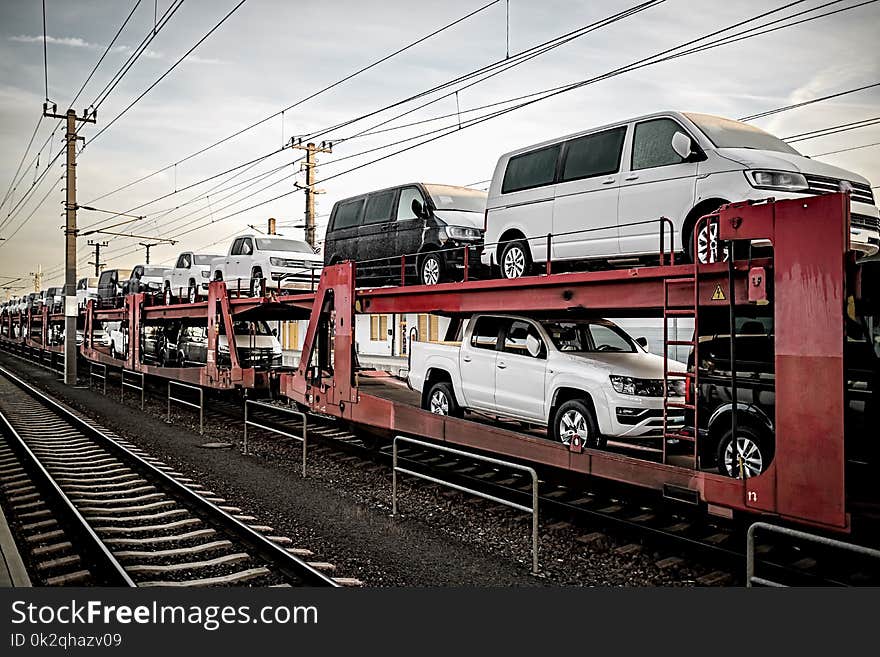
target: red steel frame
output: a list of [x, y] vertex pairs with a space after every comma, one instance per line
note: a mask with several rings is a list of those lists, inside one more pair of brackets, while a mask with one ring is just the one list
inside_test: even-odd
[[[356, 313], [434, 313], [461, 316], [477, 312], [538, 313], [582, 311], [609, 316], [662, 315], [665, 307], [727, 306], [727, 301], [711, 299], [719, 284], [730, 300], [727, 264], [677, 265], [435, 285], [356, 290], [352, 263], [325, 267], [314, 301], [298, 371], [281, 375], [281, 394], [313, 410], [393, 433], [416, 435], [666, 492], [685, 489], [714, 507], [759, 513], [844, 532], [851, 526], [845, 504], [843, 327], [846, 269], [849, 257], [849, 205], [847, 195], [835, 194], [793, 201], [729, 204], [717, 212], [720, 240], [768, 240], [775, 246], [772, 261], [735, 264], [734, 280], [736, 304], [749, 304], [750, 266], [758, 264], [774, 284], [776, 395], [776, 453], [773, 463], [758, 477], [742, 480], [667, 463], [658, 463], [616, 453], [565, 446], [552, 441], [461, 419], [433, 415], [416, 407], [362, 391], [356, 379], [353, 326]], [[694, 276], [696, 268], [700, 274], [693, 286], [669, 286], [667, 280]], [[823, 381], [822, 385], [804, 385], [809, 381]]]
[[[191, 304], [151, 305], [149, 297], [142, 293], [126, 296], [122, 308], [97, 309], [91, 301], [86, 309], [83, 345], [79, 351], [87, 360], [151, 375], [216, 389], [252, 388], [265, 388], [269, 386], [270, 372], [241, 367], [234, 340], [229, 340], [230, 352], [230, 367], [222, 367], [218, 365], [217, 350], [220, 322], [224, 324], [224, 331], [227, 336], [233, 335], [232, 323], [236, 318], [259, 319], [301, 319], [307, 317], [313, 297], [311, 293], [278, 297], [273, 294], [262, 297], [230, 297], [225, 282], [218, 281], [209, 283], [208, 300]], [[168, 368], [141, 363], [140, 338], [142, 324], [173, 320], [206, 320], [208, 332], [207, 363], [200, 367], [178, 367]], [[94, 337], [96, 323], [118, 321], [126, 323], [129, 339], [125, 360], [115, 359], [97, 344]]]

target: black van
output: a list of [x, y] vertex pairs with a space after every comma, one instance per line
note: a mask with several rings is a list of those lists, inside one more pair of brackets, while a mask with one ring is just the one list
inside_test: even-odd
[[405, 255], [405, 272], [408, 280], [430, 285], [449, 280], [459, 280], [463, 277], [464, 247], [472, 247], [468, 255], [469, 271], [476, 271], [479, 266], [487, 193], [470, 188], [420, 183], [411, 183], [338, 201], [333, 207], [324, 245], [324, 266], [348, 260], [357, 262], [358, 282], [400, 282], [402, 259]]
[[97, 294], [98, 297], [96, 305], [100, 308], [109, 308], [116, 307], [124, 294], [124, 286], [131, 276], [131, 270], [125, 269], [110, 269], [102, 272], [99, 279]]
[[[699, 392], [697, 399], [700, 422], [701, 461], [704, 467], [717, 467], [720, 473], [737, 478], [756, 476], [768, 468], [772, 461], [775, 449], [775, 380], [774, 327], [770, 306], [744, 312], [738, 309], [736, 318], [737, 412], [738, 453], [744, 458], [734, 464], [731, 423], [733, 392], [731, 382], [729, 319], [727, 309], [708, 309], [700, 314], [699, 363]], [[877, 309], [861, 310], [858, 316], [848, 318], [844, 348], [845, 400], [844, 422], [848, 477], [850, 481], [860, 481], [880, 463], [880, 438], [877, 434], [880, 405], [878, 386], [880, 379], [880, 328]], [[686, 418], [687, 433], [692, 435], [693, 413], [688, 411]], [[822, 385], [822, 381], [804, 381], [803, 385]], [[692, 384], [686, 394], [689, 402], [693, 392]], [[694, 366], [692, 353], [688, 365], [691, 370]]]

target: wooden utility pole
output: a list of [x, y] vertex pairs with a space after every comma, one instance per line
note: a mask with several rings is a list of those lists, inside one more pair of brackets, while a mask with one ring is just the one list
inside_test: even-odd
[[294, 184], [305, 191], [305, 238], [307, 243], [314, 248], [315, 244], [315, 195], [324, 192], [315, 188], [315, 172], [317, 164], [315, 157], [317, 153], [332, 153], [332, 142], [322, 141], [319, 146], [313, 143], [303, 145], [301, 137], [299, 140], [292, 140], [292, 147], [306, 151], [305, 161], [301, 163], [301, 170], [306, 171], [306, 185]]
[[105, 263], [101, 263], [100, 258], [100, 249], [109, 245], [107, 241], [101, 242], [89, 240], [87, 245], [95, 247], [95, 257], [94, 262], [87, 263], [95, 266], [95, 277], [99, 277], [101, 269], [102, 269]]
[[57, 106], [53, 103], [51, 112], [47, 101], [43, 106], [43, 115], [50, 118], [66, 119], [66, 214], [65, 237], [65, 284], [64, 288], [65, 304], [65, 315], [64, 380], [67, 385], [76, 385], [77, 377], [76, 323], [78, 310], [76, 301], [77, 225], [76, 168], [76, 145], [78, 140], [84, 141], [84, 137], [78, 137], [76, 132], [77, 122], [96, 123], [96, 110], [90, 114], [84, 111], [82, 117], [78, 117], [75, 110], [71, 108], [63, 115], [57, 113]]
[[276, 235], [276, 220], [273, 216], [268, 219], [268, 229], [267, 234], [272, 235]]

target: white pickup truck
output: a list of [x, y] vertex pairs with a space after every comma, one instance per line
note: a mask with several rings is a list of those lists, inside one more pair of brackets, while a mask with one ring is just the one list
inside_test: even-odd
[[[670, 379], [668, 389], [664, 390], [662, 357], [647, 352], [645, 338], [635, 340], [614, 323], [600, 319], [535, 319], [502, 315], [474, 315], [467, 325], [462, 343], [413, 342], [408, 382], [411, 388], [422, 393], [422, 408], [437, 414], [459, 416], [464, 409], [549, 427], [549, 436], [568, 445], [576, 435], [585, 447], [603, 447], [607, 438], [659, 437], [663, 431], [663, 397], [683, 402], [684, 380]], [[683, 409], [669, 409], [669, 426], [679, 426], [683, 421]], [[670, 371], [684, 371], [684, 364], [669, 360]]]
[[169, 270], [163, 282], [163, 292], [166, 305], [170, 304], [175, 297], [187, 299], [189, 303], [195, 303], [201, 295], [207, 297], [208, 284], [211, 277], [211, 268], [213, 260], [221, 256], [206, 254], [201, 254], [190, 252], [184, 252], [179, 255], [174, 267]]
[[251, 295], [257, 295], [261, 280], [265, 279], [266, 289], [289, 288], [312, 289], [320, 279], [320, 271], [323, 266], [323, 257], [317, 254], [306, 242], [274, 235], [241, 235], [233, 240], [229, 248], [228, 254], [214, 259], [212, 266], [214, 280], [224, 280], [231, 289], [240, 287], [249, 291]]

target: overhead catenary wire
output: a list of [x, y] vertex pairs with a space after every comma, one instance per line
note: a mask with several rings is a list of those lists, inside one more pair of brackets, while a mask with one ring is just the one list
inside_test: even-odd
[[857, 121], [806, 132], [784, 138], [787, 143], [793, 143], [817, 138], [872, 126], [880, 123], [880, 117], [874, 117], [874, 118]]
[[[326, 177], [317, 182], [320, 183], [333, 179], [418, 147], [464, 129], [558, 94], [562, 91], [568, 91], [633, 70], [674, 58], [675, 56], [660, 57], [676, 50], [710, 38], [789, 7], [800, 3], [794, 2], [708, 34], [675, 47], [599, 76], [583, 81], [550, 89], [543, 97], [531, 100], [514, 107], [494, 112], [487, 116], [475, 118], [461, 127], [449, 125], [446, 131], [414, 144]], [[217, 222], [230, 218], [298, 192], [300, 189], [294, 189], [232, 213], [220, 218]], [[717, 47], [725, 43], [712, 42], [699, 49], [691, 49], [688, 54]], [[176, 237], [191, 233], [205, 226], [192, 226], [183, 233], [177, 233]], [[740, 34], [763, 29], [767, 24], [748, 29]], [[343, 158], [335, 158], [324, 165], [329, 165]], [[813, 19], [824, 17], [819, 15]], [[342, 156], [347, 159], [351, 156]]]
[[91, 144], [111, 127], [165, 78], [233, 15], [248, 0], [240, 0], [231, 10], [200, 39], [170, 67], [151, 84], [127, 106], [90, 138]]
[[738, 119], [745, 122], [751, 121], [768, 116], [832, 99], [859, 92], [880, 86], [880, 81], [874, 83], [808, 100], [765, 111]]
[[[715, 32], [672, 49], [663, 52], [646, 59], [626, 66], [606, 74], [570, 85], [566, 85], [549, 90], [544, 90], [550, 92], [551, 94], [560, 90], [570, 90], [601, 79], [606, 79], [612, 75], [637, 69], [636, 68], [635, 64], [639, 64], [638, 69], [642, 66], [650, 65], [671, 59], [682, 55], [677, 53], [668, 57], [657, 59], [660, 55], [668, 53], [673, 50], [693, 44], [710, 37], [721, 32], [728, 31], [746, 23], [756, 20], [765, 16], [782, 10], [789, 7], [800, 3], [795, 2], [765, 13], [748, 20], [728, 27], [718, 32]], [[749, 38], [752, 36], [757, 36], [768, 32], [769, 30], [762, 32], [757, 31], [767, 27], [770, 23], [750, 28], [736, 35], [730, 35], [731, 37], [721, 43], [717, 42], [703, 45], [698, 48], [694, 48], [686, 53], [691, 54], [694, 52], [698, 52], [729, 43], [734, 42], [732, 37], [742, 37], [735, 40], [742, 40], [742, 38]], [[362, 167], [390, 157], [406, 150], [417, 147], [428, 142], [446, 135], [443, 134], [420, 143], [382, 157], [372, 161], [333, 175], [322, 180], [326, 180], [339, 176]], [[295, 193], [300, 190], [292, 190], [281, 195], [268, 199], [257, 204], [215, 220], [217, 221], [221, 221], [230, 217], [238, 215], [248, 211], [249, 210], [255, 208], [283, 197]], [[497, 113], [493, 113], [488, 117], [479, 118], [477, 121], [473, 122], [474, 126], [477, 123], [514, 110], [531, 103], [525, 103], [525, 104]], [[780, 29], [802, 23], [807, 21], [803, 20], [796, 23], [791, 23], [784, 25], [776, 29]], [[805, 20], [813, 20], [832, 14], [830, 13], [817, 16], [813, 16]], [[795, 15], [800, 15], [804, 13], [815, 11], [821, 7], [816, 7], [805, 11]], [[869, 3], [861, 3], [861, 5], [857, 5], [845, 8], [839, 11], [855, 8]], [[548, 95], [534, 100], [531, 102], [537, 102], [551, 96]], [[191, 232], [198, 229], [200, 227], [194, 227], [185, 232]], [[782, 20], [789, 20], [793, 16], [789, 16]], [[823, 7], [835, 3], [828, 3], [821, 6]], [[647, 60], [654, 60], [652, 61], [645, 61]]]
[[129, 188], [217, 147], [245, 133], [322, 94], [392, 58], [472, 17], [500, 1], [494, 0], [488, 3], [395, 51], [298, 100], [284, 108], [178, 160], [155, 171], [95, 198], [91, 202], [97, 201]]
[[880, 146], [880, 142], [873, 142], [875, 143], [864, 144], [856, 146], [820, 153], [810, 155], [810, 157], [819, 157], [857, 150], [873, 147]]

